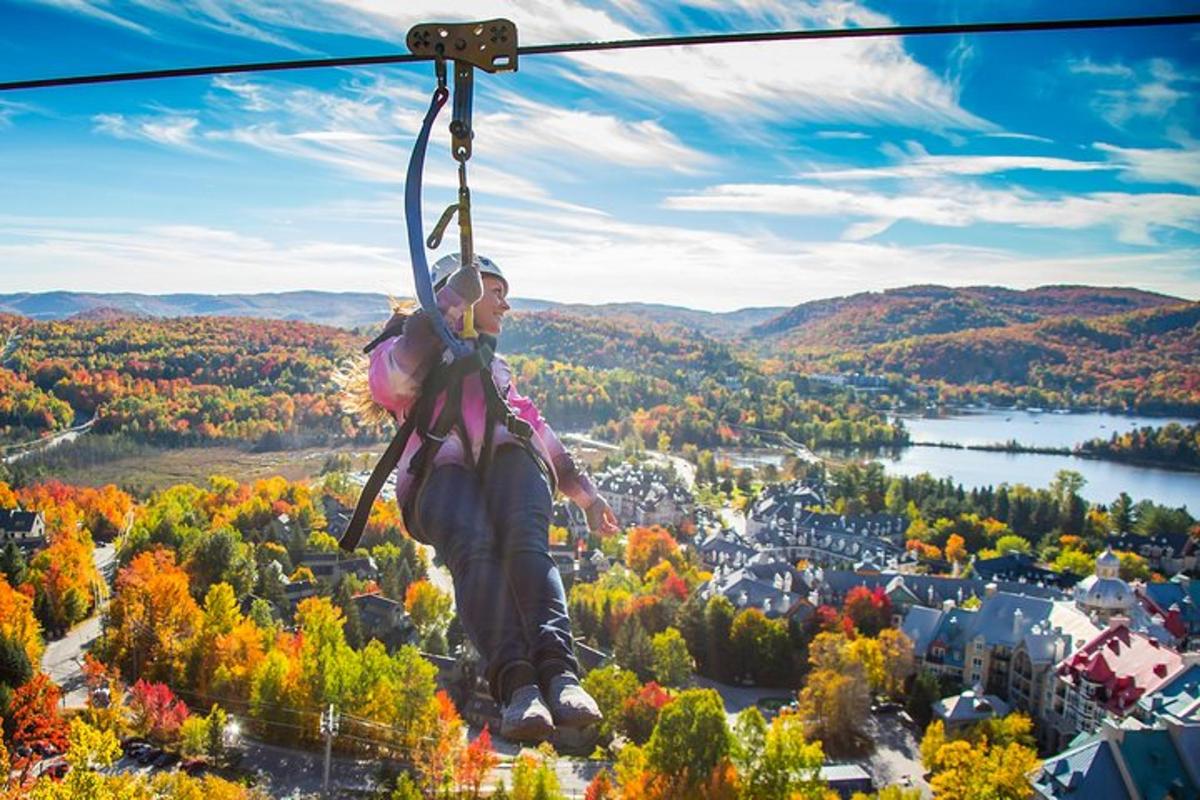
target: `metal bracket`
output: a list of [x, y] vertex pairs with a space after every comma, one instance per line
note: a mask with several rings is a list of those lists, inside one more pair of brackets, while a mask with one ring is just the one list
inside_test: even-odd
[[412, 54], [449, 59], [470, 64], [491, 73], [516, 71], [518, 67], [518, 43], [516, 25], [509, 20], [501, 18], [479, 22], [451, 24], [439, 23], [426, 23], [413, 26], [407, 34], [407, 45]]
[[472, 124], [473, 94], [473, 74], [474, 68], [470, 63], [455, 62], [452, 122], [449, 127], [451, 135], [451, 153], [458, 162], [464, 162], [471, 157], [473, 133]]

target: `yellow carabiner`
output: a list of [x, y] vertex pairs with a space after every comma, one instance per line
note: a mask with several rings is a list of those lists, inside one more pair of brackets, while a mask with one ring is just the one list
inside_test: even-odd
[[478, 338], [478, 334], [474, 326], [474, 303], [466, 308], [464, 313], [463, 322], [462, 338], [467, 339], [474, 339]]

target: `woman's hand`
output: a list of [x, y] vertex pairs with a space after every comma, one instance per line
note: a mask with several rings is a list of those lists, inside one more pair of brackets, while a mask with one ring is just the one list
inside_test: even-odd
[[589, 528], [592, 532], [601, 535], [609, 535], [617, 532], [620, 528], [617, 518], [606, 500], [598, 494], [591, 503], [584, 509]]

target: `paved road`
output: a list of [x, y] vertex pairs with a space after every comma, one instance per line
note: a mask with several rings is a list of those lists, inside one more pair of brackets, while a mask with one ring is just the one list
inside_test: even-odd
[[10, 452], [11, 454], [0, 458], [0, 463], [13, 463], [31, 454], [43, 451], [74, 440], [90, 430], [95, 420], [95, 416], [85, 423], [53, 435], [33, 441], [6, 446], [1, 450]]
[[740, 712], [753, 705], [760, 699], [769, 697], [794, 699], [795, 692], [782, 688], [770, 688], [747, 686], [737, 686], [723, 683], [698, 675], [693, 675], [692, 684], [698, 688], [710, 688], [716, 690], [720, 695], [724, 704], [729, 725], [732, 726]]
[[919, 744], [913, 731], [901, 723], [896, 714], [875, 714], [871, 720], [867, 731], [877, 747], [869, 759], [868, 770], [874, 778], [877, 787], [899, 784], [919, 788], [926, 799], [932, 797], [932, 790], [922, 777], [924, 770], [920, 762]]
[[93, 616], [75, 626], [62, 638], [48, 643], [42, 658], [42, 668], [63, 690], [63, 707], [84, 707], [88, 701], [82, 673], [83, 655], [92, 642], [99, 637], [101, 630], [101, 617], [109, 597], [108, 588], [111, 584], [115, 567], [116, 550], [112, 543], [95, 547], [94, 562], [106, 585], [100, 588], [101, 602]]

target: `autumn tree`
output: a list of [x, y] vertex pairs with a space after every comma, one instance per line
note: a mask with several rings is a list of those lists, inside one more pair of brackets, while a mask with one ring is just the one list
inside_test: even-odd
[[1034, 795], [1028, 776], [1039, 764], [1033, 745], [1032, 724], [1027, 715], [1014, 714], [1001, 719], [994, 719], [975, 726], [961, 739], [948, 739], [942, 722], [937, 720], [930, 724], [920, 744], [922, 763], [933, 774], [931, 784], [937, 797], [961, 800], [978, 797], [990, 797], [1005, 800], [1022, 800]]
[[582, 680], [583, 687], [596, 701], [604, 718], [600, 725], [600, 734], [602, 738], [611, 737], [627, 701], [633, 698], [638, 692], [641, 685], [635, 673], [615, 665], [609, 665], [590, 671]]
[[406, 611], [425, 642], [444, 636], [452, 614], [452, 598], [424, 578], [410, 584], [406, 590], [404, 602]]
[[463, 751], [455, 767], [455, 780], [458, 792], [473, 800], [477, 800], [484, 780], [498, 762], [499, 758], [493, 750], [489, 728], [485, 725], [482, 731]]
[[653, 658], [653, 674], [660, 684], [672, 687], [678, 687], [684, 684], [691, 676], [694, 664], [686, 643], [678, 630], [669, 626], [667, 629], [655, 635], [652, 640]]
[[[14, 691], [10, 702], [5, 731], [16, 756], [12, 768], [25, 773], [39, 756], [33, 750], [52, 746], [61, 752], [67, 747], [68, 724], [59, 716], [58, 709], [61, 692], [58, 686], [44, 673], [37, 673], [34, 677]], [[20, 755], [23, 750], [27, 755]]]
[[39, 551], [30, 561], [26, 572], [27, 580], [34, 590], [35, 612], [48, 630], [62, 633], [88, 616], [93, 606], [94, 592], [100, 581], [93, 559], [93, 545], [90, 537], [85, 531], [62, 531], [52, 539], [49, 546]]
[[881, 586], [872, 591], [864, 586], [856, 586], [847, 593], [843, 606], [845, 615], [850, 619], [859, 632], [866, 636], [873, 637], [891, 624], [891, 602]]
[[957, 565], [965, 563], [968, 557], [968, 553], [965, 545], [965, 541], [963, 537], [957, 533], [952, 533], [947, 540], [944, 551], [946, 559]]
[[863, 727], [869, 715], [870, 698], [868, 681], [863, 663], [855, 658], [849, 647], [850, 643], [843, 634], [821, 633], [810, 644], [810, 662], [812, 669], [799, 696], [799, 714], [805, 722], [809, 738], [821, 740], [829, 752], [841, 754], [852, 752], [862, 743], [864, 735]]
[[638, 744], [643, 744], [649, 739], [658, 720], [662, 708], [672, 702], [674, 698], [655, 682], [651, 681], [643, 685], [634, 696], [626, 699], [622, 707], [619, 722], [621, 732], [629, 739]]
[[736, 613], [731, 602], [722, 595], [714, 594], [708, 601], [705, 607], [704, 618], [708, 656], [705, 660], [708, 670], [708, 675], [719, 680], [729, 680], [735, 665], [731, 652], [730, 634]]
[[640, 680], [649, 680], [653, 673], [655, 652], [651, 641], [639, 619], [631, 615], [620, 625], [614, 644], [614, 659], [620, 665], [635, 672]]
[[900, 697], [903, 693], [906, 682], [915, 670], [913, 643], [903, 632], [897, 629], [889, 628], [880, 632], [877, 639], [882, 654], [885, 677], [883, 687], [892, 697]]
[[730, 649], [729, 655], [734, 665], [735, 676], [739, 678], [748, 677], [757, 684], [777, 685], [786, 679], [791, 665], [790, 644], [785, 621], [768, 619], [761, 609], [749, 608], [737, 613], [729, 633]]
[[180, 727], [189, 715], [187, 705], [175, 695], [167, 685], [162, 683], [149, 683], [140, 678], [132, 687], [130, 693], [130, 704], [133, 728], [138, 734], [160, 743], [173, 742], [178, 736]]
[[803, 721], [796, 715], [779, 715], [768, 726], [758, 709], [752, 706], [739, 714], [734, 730], [733, 761], [737, 768], [743, 796], [766, 800], [792, 800], [796, 798], [824, 799], [826, 786], [819, 776], [824, 757], [820, 742], [810, 742], [805, 738]]
[[651, 527], [635, 527], [630, 531], [626, 545], [625, 558], [626, 565], [640, 576], [645, 576], [650, 569], [663, 561], [667, 561], [678, 567], [682, 563], [678, 544], [670, 532], [659, 526]]
[[201, 623], [202, 613], [190, 593], [188, 575], [176, 564], [174, 553], [163, 549], [156, 549], [138, 555], [118, 573], [115, 592], [109, 607], [109, 618], [102, 649], [106, 663], [119, 665], [123, 674], [151, 680], [174, 680], [185, 671], [188, 645]]
[[676, 700], [663, 708], [645, 751], [648, 767], [671, 785], [682, 791], [683, 796], [692, 796], [696, 787], [709, 778], [719, 763], [728, 757], [732, 744], [723, 704], [718, 694], [712, 689], [690, 689], [681, 693]]

